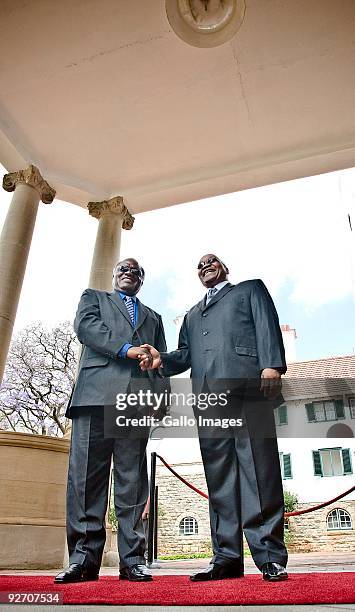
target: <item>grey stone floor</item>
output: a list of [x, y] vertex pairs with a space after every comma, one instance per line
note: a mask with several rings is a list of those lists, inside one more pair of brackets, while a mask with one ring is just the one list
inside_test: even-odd
[[[353, 553], [300, 553], [290, 554], [287, 568], [289, 572], [317, 572], [322, 571], [326, 572], [355, 571], [355, 552]], [[164, 561], [159, 561], [159, 568], [152, 568], [153, 575], [185, 575], [193, 572], [208, 565], [209, 559], [186, 559], [188, 560]], [[47, 575], [54, 575], [59, 572], [61, 568], [46, 570], [1, 570], [0, 574]], [[245, 574], [259, 573], [250, 557], [245, 557]], [[103, 567], [100, 571], [100, 575], [116, 575], [118, 571], [116, 567]]]

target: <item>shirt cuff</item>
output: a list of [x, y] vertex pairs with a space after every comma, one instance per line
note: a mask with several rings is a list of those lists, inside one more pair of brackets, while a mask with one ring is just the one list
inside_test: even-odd
[[126, 358], [128, 350], [128, 349], [132, 347], [133, 345], [129, 343], [125, 343], [121, 348], [118, 353], [118, 357], [121, 358]]

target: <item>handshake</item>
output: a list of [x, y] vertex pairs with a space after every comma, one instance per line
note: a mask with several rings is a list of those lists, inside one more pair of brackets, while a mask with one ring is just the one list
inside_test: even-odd
[[133, 359], [139, 359], [139, 365], [142, 371], [157, 369], [162, 364], [160, 354], [154, 347], [148, 344], [144, 344], [138, 347], [130, 347], [127, 352], [127, 357]]

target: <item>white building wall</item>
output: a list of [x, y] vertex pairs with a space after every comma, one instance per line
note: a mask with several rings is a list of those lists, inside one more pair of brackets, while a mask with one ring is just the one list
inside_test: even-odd
[[[344, 491], [355, 485], [355, 474], [342, 476], [315, 476], [314, 471], [312, 451], [324, 448], [349, 448], [351, 451], [351, 458], [354, 473], [355, 463], [355, 444], [354, 439], [344, 438], [278, 438], [279, 451], [285, 453], [291, 453], [292, 478], [283, 480], [284, 488], [293, 493], [297, 494], [300, 502], [320, 502], [328, 500], [338, 495]], [[346, 500], [355, 500], [355, 491], [347, 497]]]
[[[338, 423], [348, 425], [353, 431], [355, 422], [351, 417], [348, 403], [344, 400], [345, 418], [337, 421], [309, 423], [307, 417], [305, 405], [311, 401], [317, 401], [312, 398], [312, 400], [297, 400], [287, 401], [287, 425], [277, 426], [279, 452], [291, 453], [292, 478], [283, 480], [284, 487], [289, 491], [297, 494], [300, 502], [321, 502], [332, 498], [355, 485], [355, 438], [327, 438], [327, 432], [333, 424]], [[353, 471], [353, 475], [333, 476], [315, 476], [314, 471], [312, 451], [327, 448], [349, 448], [350, 450]], [[355, 500], [355, 491], [346, 498]]]
[[277, 432], [279, 437], [299, 438], [321, 438], [326, 439], [328, 430], [335, 424], [343, 424], [348, 426], [353, 433], [355, 429], [355, 419], [351, 417], [347, 399], [343, 400], [344, 406], [344, 417], [346, 418], [332, 421], [320, 421], [309, 423], [307, 417], [306, 404], [312, 402], [323, 401], [328, 398], [314, 398], [302, 400], [286, 400], [287, 408], [288, 424], [277, 427]]

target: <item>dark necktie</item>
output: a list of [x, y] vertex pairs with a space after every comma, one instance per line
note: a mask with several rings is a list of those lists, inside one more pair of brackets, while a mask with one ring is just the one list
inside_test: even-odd
[[135, 320], [134, 311], [134, 303], [131, 297], [127, 296], [124, 297], [124, 302], [128, 311], [133, 327], [134, 325], [134, 318]]
[[217, 288], [213, 287], [215, 288], [209, 288], [207, 293], [206, 304], [209, 303], [209, 302], [218, 291]]

